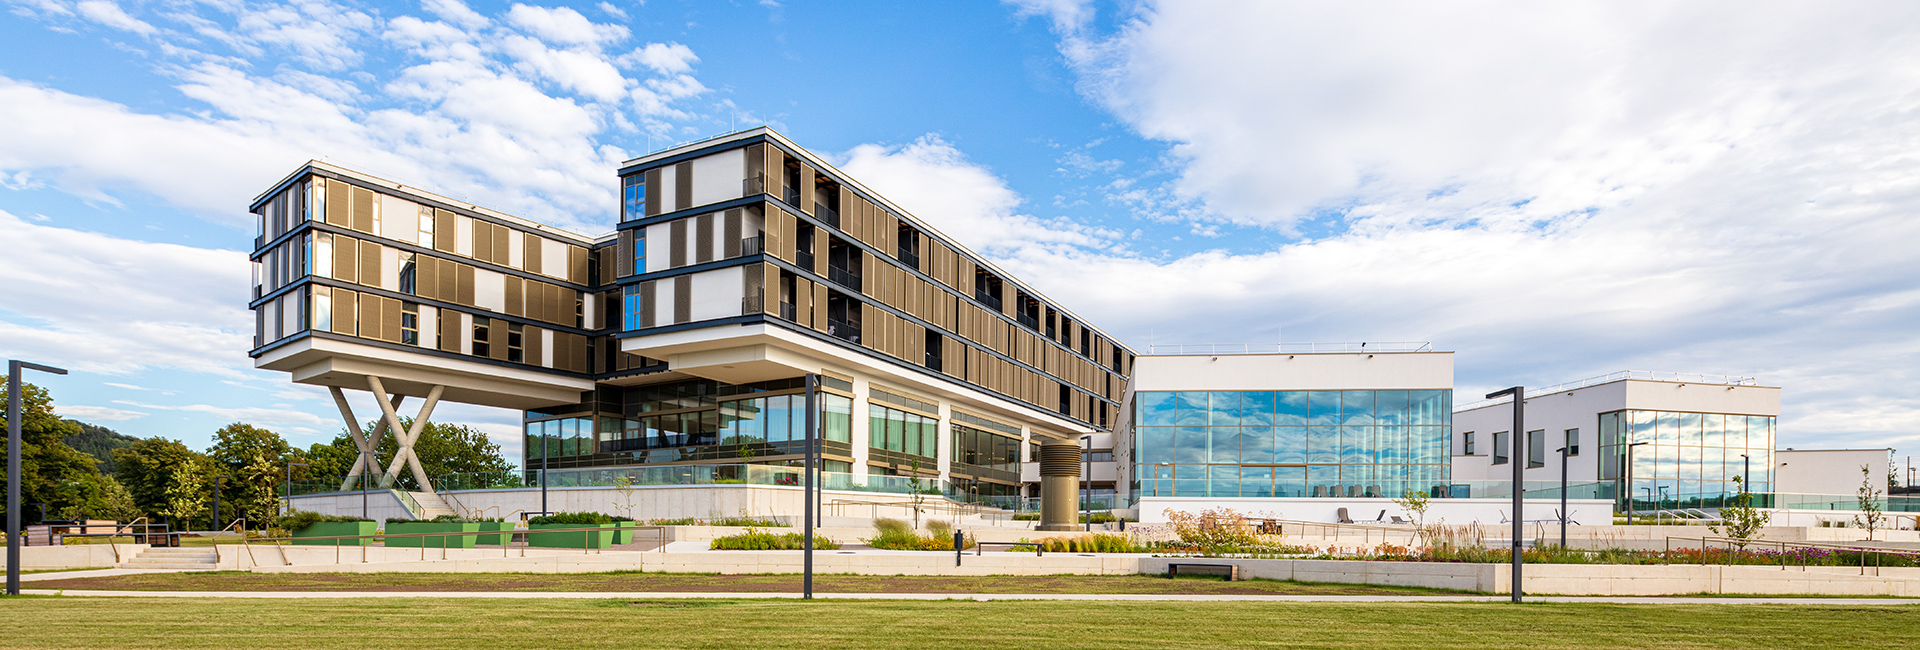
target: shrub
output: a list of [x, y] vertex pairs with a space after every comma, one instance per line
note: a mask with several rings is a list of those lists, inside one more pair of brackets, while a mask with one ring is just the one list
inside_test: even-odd
[[1230, 508], [1206, 509], [1197, 514], [1181, 511], [1167, 510], [1166, 514], [1182, 541], [1207, 549], [1256, 547], [1261, 543], [1243, 515]]
[[927, 528], [931, 537], [938, 538], [951, 538], [953, 534], [953, 530], [952, 525], [948, 522], [940, 520], [929, 520], [927, 523]]
[[788, 527], [788, 523], [772, 518], [759, 518], [744, 516], [737, 516], [711, 520], [706, 523], [713, 526], [736, 526], [761, 528], [772, 527]]
[[[1095, 533], [1090, 535], [1045, 537], [1037, 541], [1045, 552], [1070, 553], [1146, 553], [1153, 549], [1136, 542], [1128, 535], [1104, 533]], [[1029, 550], [1029, 547], [1015, 547], [1019, 550]]]
[[330, 522], [362, 522], [371, 520], [366, 518], [341, 515], [330, 515], [301, 510], [293, 510], [274, 520], [273, 527], [294, 531], [303, 529], [315, 523]]
[[527, 520], [529, 525], [550, 524], [566, 524], [586, 526], [610, 524], [614, 521], [610, 516], [595, 512], [563, 512], [551, 515], [534, 517]]
[[[947, 529], [944, 535], [922, 536], [913, 531], [907, 522], [901, 520], [888, 518], [879, 518], [874, 521], [875, 537], [861, 540], [876, 549], [901, 550], [954, 551], [951, 527], [945, 522], [938, 522]], [[971, 537], [963, 540], [963, 548], [972, 548], [977, 544]]]
[[[801, 534], [794, 532], [776, 534], [763, 531], [756, 528], [749, 528], [746, 532], [735, 535], [716, 538], [710, 542], [710, 550], [798, 550], [803, 548], [805, 541]], [[814, 537], [814, 548], [818, 550], [835, 550], [840, 548], [839, 544], [817, 534]]]
[[670, 519], [664, 518], [648, 519], [646, 523], [657, 526], [686, 526], [697, 525], [698, 522], [693, 518], [688, 517]]

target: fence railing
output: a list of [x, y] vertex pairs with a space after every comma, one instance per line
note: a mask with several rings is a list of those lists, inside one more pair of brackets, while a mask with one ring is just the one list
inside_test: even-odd
[[[547, 488], [748, 484], [753, 485], [801, 486], [804, 478], [802, 468], [759, 464], [689, 464], [634, 467], [558, 469], [544, 470]], [[819, 472], [822, 489], [905, 494], [917, 491], [932, 495], [954, 494], [950, 483], [938, 479], [891, 476], [862, 476], [841, 472]], [[432, 479], [441, 492], [486, 489], [524, 489], [541, 487], [543, 470], [535, 469], [500, 472], [446, 474]], [[297, 484], [291, 492], [296, 496], [319, 494], [351, 494], [355, 491], [303, 489]], [[300, 484], [321, 485], [327, 480], [296, 481]], [[396, 492], [405, 501], [411, 497], [403, 492]], [[338, 478], [331, 481], [337, 488]]]
[[1387, 352], [1429, 352], [1433, 350], [1431, 342], [1301, 342], [1303, 343], [1237, 344], [1158, 344], [1149, 346], [1149, 355], [1198, 355], [1352, 353]]

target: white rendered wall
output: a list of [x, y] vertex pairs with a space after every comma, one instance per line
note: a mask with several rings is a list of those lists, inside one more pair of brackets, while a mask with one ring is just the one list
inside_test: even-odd
[[505, 300], [504, 274], [476, 267], [474, 271], [474, 302], [476, 306], [497, 313], [506, 313]]
[[744, 172], [744, 148], [737, 148], [698, 158], [692, 161], [692, 195], [689, 206], [698, 206], [738, 198], [742, 195]]
[[692, 295], [690, 315], [692, 321], [697, 321], [737, 316], [741, 314], [742, 301], [744, 296], [742, 267], [734, 266], [693, 274], [691, 278]]
[[528, 269], [547, 276], [565, 280], [568, 276], [568, 251], [567, 244], [556, 240], [542, 238], [541, 243], [542, 247], [540, 269]]
[[379, 234], [384, 237], [410, 243], [418, 244], [418, 205], [405, 199], [383, 193], [378, 195], [382, 220]]
[[1797, 494], [1855, 495], [1862, 484], [1861, 466], [1867, 466], [1871, 474], [1870, 480], [1875, 489], [1884, 492], [1887, 485], [1890, 449], [1792, 450], [1776, 450], [1775, 492]]
[[645, 232], [646, 260], [646, 272], [655, 272], [670, 268], [671, 242], [671, 228], [670, 223], [658, 223], [646, 227]]

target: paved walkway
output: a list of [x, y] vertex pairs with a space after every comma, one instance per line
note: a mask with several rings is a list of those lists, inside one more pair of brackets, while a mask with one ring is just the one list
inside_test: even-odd
[[22, 582], [117, 576], [195, 571], [200, 569], [137, 569], [105, 568], [101, 569], [50, 572], [23, 574], [19, 577]]
[[[344, 599], [349, 598], [473, 598], [540, 599], [799, 599], [800, 593], [650, 592], [325, 592], [303, 591], [146, 591], [22, 589], [22, 594], [91, 597]], [[964, 600], [983, 601], [1016, 600], [1093, 601], [1198, 601], [1391, 603], [1400, 602], [1507, 602], [1508, 596], [1495, 595], [1372, 596], [1286, 595], [1081, 594], [930, 594], [908, 593], [840, 593], [815, 595], [816, 599], [857, 600]], [[1920, 599], [1866, 598], [1817, 598], [1767, 597], [1739, 598], [1691, 597], [1556, 597], [1528, 597], [1527, 602], [1636, 604], [1809, 605], [1920, 605]]]

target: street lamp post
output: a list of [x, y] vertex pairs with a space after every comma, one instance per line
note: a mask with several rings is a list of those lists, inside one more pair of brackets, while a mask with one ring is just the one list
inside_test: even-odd
[[1563, 550], [1567, 546], [1568, 490], [1568, 447], [1564, 445], [1558, 450], [1562, 458], [1560, 477], [1561, 481], [1560, 491], [1561, 501], [1561, 507], [1559, 511], [1560, 527], [1560, 545]]
[[1523, 386], [1516, 386], [1486, 395], [1487, 400], [1510, 395], [1514, 401], [1511, 443], [1512, 473], [1512, 506], [1514, 513], [1512, 520], [1511, 561], [1511, 601], [1519, 604], [1523, 598], [1522, 579], [1523, 555], [1522, 551], [1523, 521], [1524, 465], [1518, 461], [1524, 457], [1524, 423], [1525, 393]]
[[815, 498], [816, 480], [817, 435], [818, 417], [816, 405], [818, 401], [817, 390], [818, 376], [809, 372], [804, 379], [804, 407], [806, 411], [803, 436], [806, 444], [803, 465], [803, 529], [801, 533], [803, 538], [803, 598], [811, 600], [813, 595]]
[[9, 360], [7, 416], [8, 428], [7, 493], [6, 509], [7, 513], [7, 571], [6, 594], [18, 595], [20, 591], [20, 547], [22, 540], [20, 532], [21, 464], [22, 435], [21, 430], [22, 388], [21, 373], [29, 369], [59, 375], [66, 375], [68, 370], [16, 360]]
[[1743, 461], [1743, 472], [1741, 476], [1741, 486], [1743, 492], [1751, 493], [1752, 478], [1750, 472], [1750, 456], [1747, 454], [1739, 454]]
[[293, 466], [311, 467], [309, 464], [289, 461], [286, 468], [286, 511], [290, 513], [292, 509], [291, 504], [291, 470]]
[[1625, 458], [1625, 491], [1626, 498], [1628, 525], [1632, 524], [1635, 509], [1631, 494], [1633, 488], [1632, 477], [1632, 454], [1633, 448], [1648, 444], [1647, 442], [1628, 443]]
[[1668, 486], [1664, 485], [1658, 485], [1659, 499], [1656, 503], [1656, 514], [1657, 514], [1664, 509], [1664, 503], [1668, 489]]

